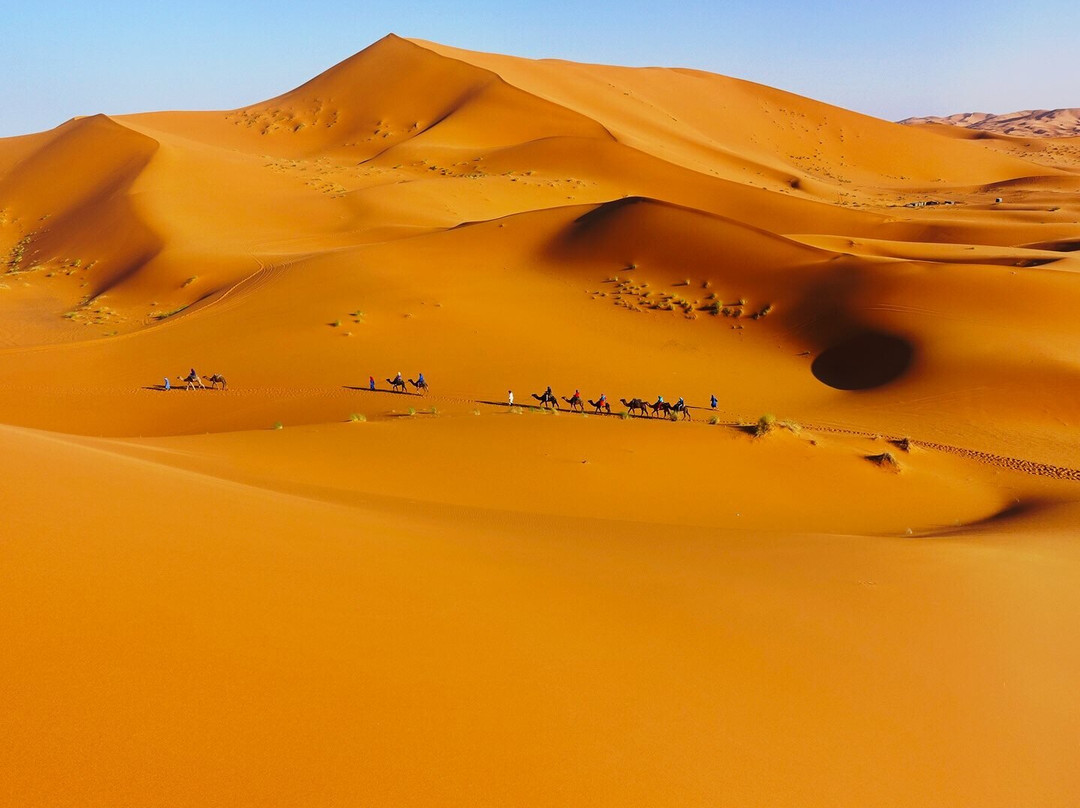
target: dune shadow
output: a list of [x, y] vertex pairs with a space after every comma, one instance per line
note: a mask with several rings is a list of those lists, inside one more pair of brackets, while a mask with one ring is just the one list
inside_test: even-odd
[[915, 350], [912, 343], [900, 337], [883, 332], [866, 330], [849, 337], [823, 351], [812, 362], [811, 371], [818, 380], [830, 387], [841, 390], [868, 390], [883, 386], [901, 377], [910, 367], [914, 359]]
[[1000, 528], [1010, 523], [1021, 521], [1054, 508], [1056, 504], [1052, 500], [1033, 499], [1022, 501], [1018, 500], [984, 517], [958, 524], [933, 528], [917, 533], [912, 537], [923, 539], [946, 538], [968, 534], [990, 528]]
[[359, 386], [343, 385], [342, 388], [346, 390], [365, 392], [371, 392], [385, 394], [412, 396], [420, 396], [416, 393], [407, 391], [401, 392], [386, 388], [371, 388], [367, 386]]
[[1029, 249], [1039, 249], [1064, 253], [1080, 251], [1080, 238], [1067, 238], [1056, 240], [1029, 244], [1019, 245]]

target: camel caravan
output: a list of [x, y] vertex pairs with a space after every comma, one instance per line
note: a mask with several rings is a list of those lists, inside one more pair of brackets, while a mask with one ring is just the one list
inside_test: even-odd
[[[650, 403], [643, 398], [619, 399], [629, 416], [648, 417], [662, 417], [671, 420], [693, 420], [688, 406], [682, 396], [674, 404], [664, 401], [663, 396], [658, 396], [656, 402]], [[570, 397], [561, 397], [562, 401], [568, 404], [571, 412], [585, 412], [584, 401], [592, 406], [595, 414], [611, 414], [611, 407], [604, 393], [595, 401], [582, 397], [578, 390]], [[538, 401], [540, 409], [549, 409], [560, 410], [559, 397], [554, 394], [549, 386], [542, 394], [531, 393], [531, 397]]]
[[[419, 373], [416, 381], [410, 378], [405, 379], [399, 371], [394, 379], [386, 378], [386, 382], [390, 385], [393, 392], [407, 393], [408, 389], [407, 384], [412, 386], [418, 395], [427, 395], [429, 391], [429, 387], [423, 373]], [[372, 385], [371, 389], [375, 389]]]
[[[690, 410], [683, 397], [672, 403], [667, 402], [659, 395], [654, 403], [642, 398], [618, 399], [626, 409], [625, 414], [632, 417], [665, 418], [669, 420], [693, 420]], [[604, 393], [595, 401], [582, 396], [579, 390], [575, 390], [572, 396], [556, 396], [549, 385], [542, 394], [530, 393], [530, 397], [539, 403], [533, 406], [545, 410], [561, 410], [560, 400], [566, 404], [571, 412], [585, 413], [585, 403], [591, 406], [594, 414], [612, 414], [611, 406]], [[408, 385], [412, 386], [418, 395], [426, 395], [430, 389], [422, 373], [418, 374], [418, 380], [407, 379], [399, 372], [394, 379], [386, 378], [392, 392], [409, 393]], [[508, 395], [508, 406], [514, 406], [514, 400], [512, 390]], [[716, 396], [711, 396], [711, 407], [716, 410], [717, 402]], [[375, 379], [369, 378], [369, 389], [375, 391]]]
[[[189, 390], [201, 389], [205, 390], [207, 387], [203, 380], [210, 383], [210, 390], [216, 389], [219, 384], [223, 390], [227, 389], [227, 382], [224, 376], [216, 373], [208, 376], [200, 376], [193, 367], [186, 376], [176, 376], [177, 380], [184, 383], [184, 389]], [[172, 388], [169, 378], [165, 376], [163, 389], [167, 391]]]
[[[671, 420], [693, 420], [689, 407], [681, 396], [675, 403], [668, 403], [659, 395], [654, 403], [642, 398], [617, 399], [625, 409], [623, 416], [630, 417], [665, 418]], [[584, 396], [576, 389], [571, 397], [557, 397], [549, 385], [543, 393], [530, 396], [540, 404], [535, 405], [544, 410], [560, 410], [560, 400], [567, 404], [571, 412], [585, 413], [585, 403], [589, 405], [595, 414], [612, 414], [611, 406], [604, 393], [595, 401]], [[429, 387], [423, 373], [419, 373], [417, 379], [406, 378], [399, 371], [394, 378], [385, 378], [391, 392], [409, 394], [409, 386], [415, 391], [412, 395], [428, 395]], [[224, 376], [216, 373], [208, 376], [200, 376], [193, 367], [186, 376], [178, 376], [177, 380], [184, 383], [186, 389], [216, 389], [219, 384], [223, 390], [227, 389], [227, 382]], [[376, 391], [374, 377], [369, 377], [368, 390]], [[170, 380], [166, 376], [163, 390], [171, 389]], [[714, 394], [711, 398], [711, 407], [716, 410], [717, 400]], [[508, 403], [513, 406], [513, 393], [509, 392]]]

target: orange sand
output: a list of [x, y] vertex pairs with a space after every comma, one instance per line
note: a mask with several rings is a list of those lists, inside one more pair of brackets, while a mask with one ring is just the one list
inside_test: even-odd
[[[1068, 137], [1037, 143], [886, 123], [758, 85], [689, 70], [632, 69], [484, 55], [391, 36], [287, 95], [237, 111], [92, 117], [0, 144], [0, 439], [6, 475], [0, 563], [0, 805], [140, 806], [1073, 805], [1080, 796], [1075, 750], [1080, 742], [1080, 546], [1080, 156]], [[508, 388], [523, 406], [547, 386], [613, 402], [613, 416], [506, 407]], [[692, 422], [619, 417], [621, 397], [688, 401]], [[186, 392], [175, 378], [191, 367], [228, 377], [228, 390]], [[388, 392], [396, 371], [431, 382], [427, 398]], [[747, 427], [767, 412], [785, 424], [758, 438]], [[889, 452], [900, 470], [867, 459]]]

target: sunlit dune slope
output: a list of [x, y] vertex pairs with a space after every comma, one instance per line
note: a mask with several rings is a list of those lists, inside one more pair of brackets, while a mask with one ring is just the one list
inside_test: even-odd
[[[23, 242], [22, 269], [79, 261], [79, 292], [52, 276], [22, 297], [50, 298], [55, 312], [125, 333], [152, 324], [183, 307], [215, 298], [268, 263], [354, 244], [400, 237], [542, 208], [646, 196], [716, 213], [773, 232], [848, 234], [917, 240], [929, 231], [933, 240], [975, 240], [993, 230], [1016, 243], [1040, 241], [1043, 228], [1021, 214], [1006, 224], [969, 211], [931, 224], [896, 216], [888, 207], [912, 198], [904, 193], [992, 197], [996, 194], [1059, 196], [1075, 186], [1075, 176], [997, 153], [976, 143], [955, 143], [751, 84], [689, 71], [621, 69], [471, 54], [390, 36], [289, 94], [230, 113], [158, 113], [73, 123], [27, 156], [27, 138], [0, 149], [15, 165], [5, 179], [19, 224], [3, 234], [8, 250]], [[123, 244], [86, 243], [86, 231], [123, 233]], [[71, 157], [91, 151], [107, 155], [72, 173], [66, 169]], [[63, 218], [77, 199], [94, 202], [94, 214]], [[54, 339], [73, 339], [72, 323], [55, 322]], [[45, 231], [30, 224], [43, 216], [53, 222]], [[48, 340], [39, 330], [21, 339]], [[99, 149], [97, 139], [109, 137], [109, 148]], [[32, 175], [35, 189], [20, 186]], [[55, 172], [58, 182], [40, 182]]]
[[[926, 453], [898, 478], [846, 454], [857, 446], [809, 444], [805, 437], [762, 442], [729, 432], [712, 450], [755, 470], [748, 479], [707, 503], [677, 480], [680, 514], [640, 467], [667, 442], [670, 426], [502, 414], [226, 435], [119, 444], [0, 428], [0, 448], [24, 472], [7, 489], [16, 502], [0, 564], [0, 624], [9, 663], [0, 667], [5, 694], [2, 792], [9, 802], [134, 803], [164, 788], [173, 804], [293, 803], [376, 797], [400, 805], [588, 805], [785, 802], [816, 806], [855, 797], [866, 806], [935, 801], [1062, 805], [1077, 786], [1068, 744], [1078, 718], [1070, 693], [1075, 669], [1076, 556], [1069, 539], [1076, 507], [1047, 505], [960, 528], [965, 540], [808, 534], [775, 527], [785, 517], [755, 490], [764, 487], [829, 523], [829, 508], [814, 507], [831, 483], [859, 496], [858, 508], [833, 511], [849, 525], [875, 516], [871, 501], [900, 494], [901, 504], [975, 516], [1001, 479]], [[604, 489], [603, 478], [619, 479], [618, 520], [547, 514], [596, 511], [577, 489]], [[629, 464], [611, 454], [611, 433], [646, 429]], [[520, 490], [508, 511], [489, 498], [507, 475]], [[405, 452], [407, 462], [353, 475], [350, 467]], [[461, 452], [478, 460], [462, 481], [452, 479]], [[549, 441], [517, 452], [529, 432]], [[530, 500], [534, 478], [556, 483]], [[52, 530], [38, 532], [45, 511]]]
[[1021, 160], [984, 155], [973, 150], [935, 144], [922, 133], [754, 83], [694, 70], [653, 68], [645, 69], [569, 63], [555, 60], [533, 61], [499, 55], [469, 52], [433, 43], [416, 41], [436, 51], [497, 72], [509, 82], [602, 122], [621, 142], [705, 172], [776, 189], [785, 182], [820, 181], [830, 187], [851, 182], [855, 190], [868, 184], [905, 187], [915, 183], [965, 184], [979, 181], [988, 171], [1006, 176], [1023, 176], [1028, 170]]
[[[614, 68], [478, 54], [390, 36], [293, 91], [229, 113], [160, 113], [73, 121], [53, 133], [3, 143], [7, 268], [3, 338], [13, 382], [1, 396], [7, 421], [114, 435], [250, 427], [270, 421], [276, 405], [265, 401], [231, 414], [226, 403], [183, 425], [161, 416], [190, 406], [170, 399], [160, 411], [151, 388], [190, 363], [233, 374], [251, 388], [344, 391], [388, 365], [422, 364], [462, 395], [492, 399], [541, 381], [643, 391], [673, 382], [698, 400], [721, 389], [732, 410], [748, 418], [765, 408], [894, 433], [942, 430], [942, 409], [1000, 449], [1019, 454], [1076, 393], [1073, 260], [1067, 253], [1075, 230], [1078, 175], [998, 152], [981, 141], [937, 137], [736, 80], [685, 70]], [[330, 404], [297, 405], [284, 417], [293, 421], [320, 420]], [[80, 383], [72, 389], [53, 364], [71, 362]], [[103, 392], [71, 415], [72, 399], [90, 390]], [[132, 391], [141, 391], [132, 408], [115, 405]], [[1024, 244], [1062, 246], [1035, 253]]]
[[[0, 805], [891, 805], [1072, 806], [1080, 790], [1076, 766], [1080, 469], [1080, 151], [1068, 138], [1030, 139], [891, 124], [749, 82], [683, 69], [636, 69], [480, 54], [391, 35], [292, 91], [236, 110], [96, 116], [0, 144], [0, 451], [6, 471], [0, 559]], [[559, 412], [541, 410], [540, 394], [551, 385]], [[689, 407], [665, 416], [660, 397]]]

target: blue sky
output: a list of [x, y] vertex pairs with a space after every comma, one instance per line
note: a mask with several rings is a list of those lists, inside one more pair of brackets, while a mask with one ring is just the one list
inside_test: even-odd
[[692, 67], [755, 81], [887, 119], [926, 114], [1080, 106], [1080, 63], [1075, 54], [1076, 31], [1080, 29], [1080, 2], [1055, 0], [1039, 3], [957, 0], [779, 2], [555, 0], [528, 3], [487, 0], [357, 3], [322, 0], [229, 0], [148, 3], [129, 0], [42, 1], [12, 3], [3, 15], [2, 78], [0, 82], [0, 137], [50, 129], [73, 116], [173, 109], [230, 109], [284, 93], [391, 32], [469, 49], [612, 64]]

